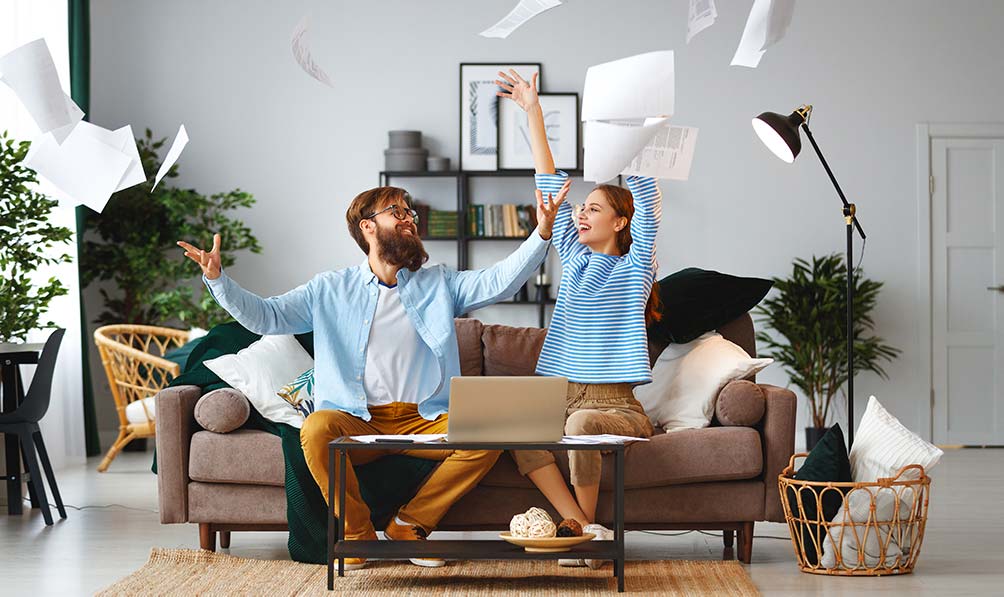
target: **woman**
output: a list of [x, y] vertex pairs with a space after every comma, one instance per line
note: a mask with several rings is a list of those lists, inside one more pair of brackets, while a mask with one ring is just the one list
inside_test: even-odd
[[[537, 374], [568, 377], [569, 381], [565, 431], [567, 435], [613, 434], [640, 437], [651, 437], [654, 428], [632, 392], [633, 385], [651, 382], [646, 329], [648, 321], [658, 318], [658, 298], [654, 291], [656, 266], [654, 242], [661, 215], [661, 195], [654, 178], [627, 177], [628, 189], [612, 185], [598, 185], [587, 197], [584, 205], [574, 211], [564, 199], [570, 184], [566, 173], [555, 171], [536, 89], [536, 73], [530, 84], [511, 69], [508, 74], [499, 72], [500, 97], [511, 99], [526, 111], [536, 172], [537, 195], [561, 201], [551, 237], [563, 267], [554, 314], [537, 365]], [[594, 523], [599, 489], [602, 456], [596, 451], [568, 451], [574, 498], [549, 451], [512, 451], [519, 470], [533, 481], [563, 518], [573, 518], [600, 538], [612, 538], [612, 532]]]

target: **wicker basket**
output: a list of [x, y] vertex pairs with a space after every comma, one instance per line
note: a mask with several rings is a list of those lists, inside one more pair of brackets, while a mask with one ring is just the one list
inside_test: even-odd
[[[853, 576], [880, 576], [912, 572], [921, 548], [927, 519], [930, 485], [930, 479], [919, 464], [904, 466], [893, 478], [883, 478], [871, 483], [841, 482], [816, 482], [793, 479], [796, 459], [808, 456], [804, 453], [792, 455], [788, 465], [778, 477], [780, 495], [794, 550], [801, 571], [816, 574]], [[831, 511], [835, 502], [839, 504], [836, 514], [826, 521], [823, 506], [829, 504]]]

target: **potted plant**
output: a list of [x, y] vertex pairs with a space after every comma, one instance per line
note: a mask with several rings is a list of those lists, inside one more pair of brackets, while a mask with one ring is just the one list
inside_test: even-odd
[[[810, 260], [795, 259], [790, 278], [774, 278], [773, 296], [765, 300], [757, 310], [761, 322], [774, 330], [775, 336], [762, 331], [757, 334], [757, 341], [768, 350], [767, 354], [783, 366], [791, 381], [806, 397], [810, 412], [812, 427], [806, 428], [806, 447], [809, 451], [825, 432], [837, 393], [843, 394], [847, 379], [846, 304], [847, 271], [842, 254], [832, 254]], [[896, 357], [901, 351], [884, 343], [873, 331], [875, 326], [872, 315], [882, 283], [864, 278], [859, 267], [853, 273], [854, 293], [854, 314], [853, 329], [854, 353], [853, 364], [855, 373], [869, 370], [887, 379], [882, 364]]]
[[4, 131], [0, 136], [0, 344], [25, 342], [29, 332], [35, 329], [57, 327], [53, 321], [40, 321], [53, 298], [67, 294], [68, 290], [57, 277], [51, 277], [44, 283], [38, 284], [36, 272], [42, 267], [69, 262], [73, 259], [68, 253], [54, 255], [53, 247], [69, 243], [73, 235], [70, 229], [52, 224], [48, 219], [58, 202], [36, 191], [37, 179], [35, 172], [22, 164], [30, 145], [27, 141], [17, 142]]

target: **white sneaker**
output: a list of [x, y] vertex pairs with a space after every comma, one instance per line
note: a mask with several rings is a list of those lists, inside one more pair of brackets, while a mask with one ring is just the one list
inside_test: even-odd
[[[583, 532], [586, 532], [595, 534], [594, 540], [599, 540], [610, 541], [614, 539], [614, 535], [613, 531], [597, 523], [592, 523], [583, 527]], [[602, 567], [607, 560], [591, 559], [587, 559], [583, 562], [592, 569], [598, 569]]]

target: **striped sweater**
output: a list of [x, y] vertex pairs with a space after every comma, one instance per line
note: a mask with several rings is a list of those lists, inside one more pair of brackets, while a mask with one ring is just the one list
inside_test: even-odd
[[[611, 383], [646, 383], [651, 381], [645, 318], [645, 309], [656, 275], [655, 239], [661, 217], [661, 195], [655, 178], [627, 177], [628, 187], [634, 198], [635, 213], [630, 222], [632, 244], [627, 255], [613, 256], [594, 252], [579, 242], [571, 204], [565, 202], [559, 209], [553, 229], [552, 242], [559, 254], [562, 271], [555, 309], [535, 371], [540, 375], [565, 376], [571, 381], [590, 384]], [[560, 171], [556, 174], [536, 174], [536, 186], [547, 198], [548, 193], [557, 194], [568, 175]]]

